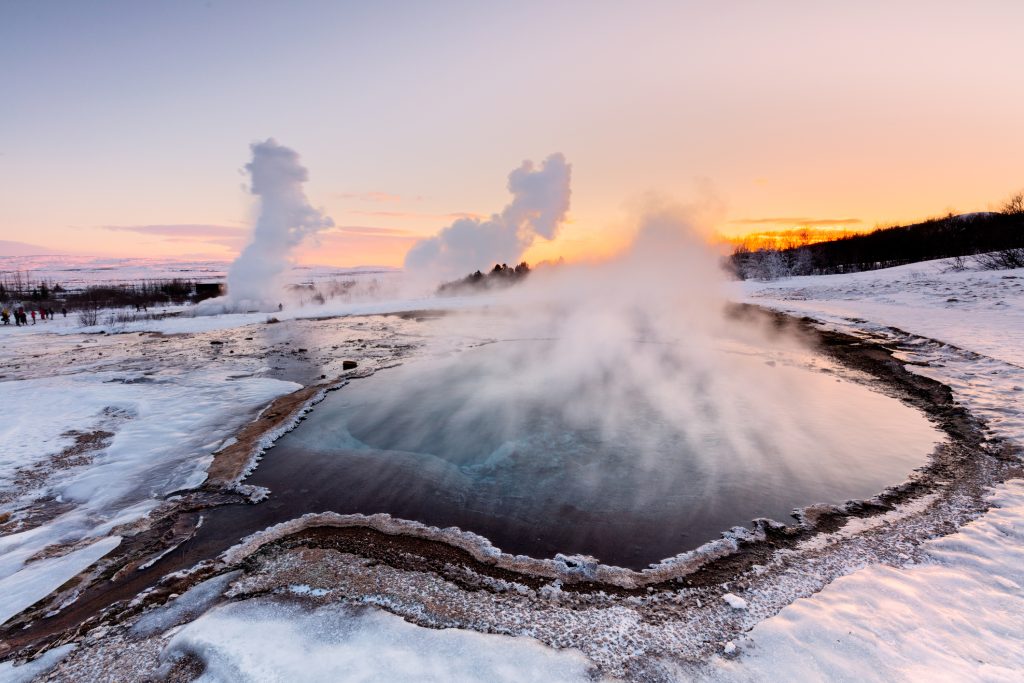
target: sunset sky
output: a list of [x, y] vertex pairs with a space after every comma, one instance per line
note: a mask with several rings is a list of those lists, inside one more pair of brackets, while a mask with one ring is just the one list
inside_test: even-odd
[[604, 255], [628, 240], [630, 217], [650, 194], [708, 206], [712, 227], [727, 234], [805, 226], [862, 229], [944, 213], [992, 209], [1024, 184], [1024, 2], [365, 2], [64, 2], [0, 0], [0, 238], [56, 251], [125, 256], [232, 257], [244, 241], [254, 202], [242, 187], [250, 143], [272, 137], [299, 152], [311, 175], [306, 195], [337, 224], [301, 257], [315, 263], [399, 265], [413, 239], [433, 233], [461, 215], [489, 215], [507, 204], [506, 175], [523, 161], [561, 151], [573, 166], [571, 220], [553, 242], [538, 242], [526, 256], [531, 259]]

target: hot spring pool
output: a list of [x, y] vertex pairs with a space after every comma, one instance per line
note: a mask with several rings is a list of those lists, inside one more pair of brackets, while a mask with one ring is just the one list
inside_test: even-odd
[[550, 558], [555, 552], [591, 554], [607, 564], [638, 568], [703, 544], [729, 528], [762, 516], [786, 521], [795, 507], [870, 497], [920, 467], [942, 436], [921, 413], [861, 384], [840, 378], [827, 362], [806, 353], [766, 353], [736, 344], [714, 351], [711, 364], [660, 363], [661, 367], [606, 364], [586, 370], [535, 367], [545, 341], [499, 343], [473, 349], [442, 359], [421, 359], [360, 379], [331, 394], [269, 453], [248, 483], [268, 486], [274, 494], [266, 504], [282, 519], [307, 512], [386, 513], [440, 527], [455, 526], [484, 535], [505, 552]]

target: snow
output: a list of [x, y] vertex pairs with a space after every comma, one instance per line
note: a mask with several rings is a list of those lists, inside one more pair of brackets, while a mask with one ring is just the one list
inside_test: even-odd
[[532, 639], [493, 635], [453, 629], [430, 629], [416, 626], [380, 609], [330, 605], [312, 609], [260, 598], [217, 607], [175, 633], [162, 656], [169, 662], [187, 652], [201, 658], [207, 668], [198, 680], [204, 683], [227, 681], [363, 681], [380, 680], [405, 681], [589, 681], [590, 662], [577, 651], [555, 651]]
[[[14, 532], [0, 537], [0, 581], [17, 578], [27, 563], [40, 552], [102, 536], [151, 512], [169, 492], [201, 485], [215, 446], [242, 427], [256, 412], [278, 396], [299, 388], [298, 384], [268, 378], [236, 377], [221, 368], [187, 371], [168, 368], [158, 372], [81, 372], [52, 377], [0, 382], [0, 405], [4, 405], [0, 433], [0, 513], [10, 513]], [[75, 443], [74, 434], [98, 436], [84, 450], [64, 451]], [[0, 623], [11, 616], [5, 611]]]
[[0, 579], [0, 624], [48, 595], [64, 583], [90, 566], [120, 544], [121, 538], [117, 536], [109, 536], [87, 546], [69, 553], [63, 556], [38, 560], [31, 567]]
[[846, 322], [857, 319], [937, 340], [1012, 364], [1020, 364], [1024, 358], [1024, 269], [993, 271], [967, 270], [953, 273], [948, 262], [941, 260], [852, 274], [794, 277], [767, 283], [748, 281], [738, 284], [737, 298], [793, 313], [808, 315], [820, 320]]
[[[800, 599], [754, 627], [738, 645], [739, 659], [716, 658], [708, 677], [720, 680], [766, 680], [809, 679], [876, 681], [909, 680], [959, 680], [1020, 681], [1024, 660], [1024, 481], [1015, 479], [994, 488], [989, 497], [992, 509], [955, 533], [926, 542], [924, 560], [903, 566], [871, 565], [836, 580], [815, 595]], [[1024, 378], [1024, 270], [945, 272], [942, 261], [851, 275], [792, 278], [774, 283], [743, 283], [747, 300], [790, 312], [806, 314], [848, 331], [895, 342], [894, 327], [924, 338], [904, 342], [917, 350], [902, 353], [910, 368], [951, 385], [956, 399], [986, 420], [991, 436], [1024, 445], [1024, 406], [1013, 392]]]
[[[272, 317], [281, 322], [292, 320], [317, 319], [328, 317], [361, 316], [431, 310], [458, 310], [486, 305], [492, 299], [486, 295], [436, 298], [430, 297], [385, 298], [362, 301], [331, 300], [322, 305], [286, 306], [283, 311], [205, 315], [195, 315], [195, 306], [173, 306], [138, 314], [139, 320], [115, 323], [105, 322], [111, 310], [104, 309], [99, 312], [99, 324], [92, 326], [81, 326], [75, 314], [26, 326], [0, 326], [0, 340], [35, 334], [126, 333], [151, 332], [170, 335], [221, 331], [265, 323]], [[174, 315], [161, 317], [165, 313]]]
[[48, 650], [36, 659], [21, 665], [16, 665], [12, 662], [0, 662], [0, 683], [29, 683], [52, 668], [74, 650], [77, 646], [71, 642]]
[[[159, 280], [186, 279], [201, 282], [224, 282], [230, 262], [218, 260], [193, 260], [129, 257], [96, 257], [61, 254], [39, 254], [19, 256], [0, 256], [0, 272], [23, 272], [34, 281], [44, 280], [70, 288], [78, 288], [90, 285], [113, 282], [124, 283]], [[396, 272], [395, 268], [380, 266], [347, 268], [311, 265], [292, 265], [287, 274], [288, 282], [315, 282], [328, 279], [375, 275], [384, 275]]]
[[731, 593], [725, 593], [722, 597], [725, 602], [732, 608], [738, 610], [744, 610], [748, 608], [748, 604], [746, 600]]
[[821, 678], [831, 680], [889, 681], [896, 680], [962, 680], [1019, 681], [1024, 662], [1021, 639], [1024, 634], [1024, 502], [1024, 482], [1017, 480], [1007, 484], [992, 497], [996, 508], [957, 533], [928, 543], [932, 563], [903, 569], [878, 564], [837, 580], [816, 596], [798, 600], [775, 617], [759, 624], [749, 635], [745, 653], [740, 661], [721, 664], [723, 677], [754, 680]]

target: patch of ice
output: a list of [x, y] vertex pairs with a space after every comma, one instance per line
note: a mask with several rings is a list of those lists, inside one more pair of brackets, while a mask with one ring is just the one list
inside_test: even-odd
[[240, 575], [241, 571], [233, 571], [213, 577], [194, 586], [183, 594], [169, 601], [164, 605], [147, 612], [134, 624], [131, 630], [133, 635], [143, 637], [164, 632], [181, 622], [195, 618], [207, 610], [224, 592], [232, 581]]
[[314, 597], [321, 597], [326, 595], [331, 592], [329, 589], [321, 588], [314, 588], [306, 584], [292, 584], [287, 587], [288, 591], [293, 594], [298, 595]]
[[0, 623], [4, 622], [48, 595], [67, 581], [86, 569], [120, 544], [121, 538], [117, 536], [111, 536], [62, 556], [35, 561], [31, 566], [0, 580]]

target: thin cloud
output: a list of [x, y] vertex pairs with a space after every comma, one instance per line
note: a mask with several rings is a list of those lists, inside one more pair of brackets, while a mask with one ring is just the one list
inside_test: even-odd
[[818, 227], [861, 224], [863, 221], [857, 218], [817, 218], [795, 217], [766, 217], [764, 218], [747, 218], [731, 220], [730, 223], [734, 224], [749, 225], [762, 225], [766, 224], [808, 227]]
[[131, 232], [148, 235], [182, 238], [190, 237], [201, 238], [232, 237], [245, 237], [246, 229], [229, 226], [209, 224], [168, 224], [166, 225], [111, 225], [99, 226], [103, 229], [112, 231]]
[[102, 229], [117, 232], [131, 233], [159, 238], [163, 243], [198, 243], [212, 245], [216, 245], [237, 251], [244, 246], [249, 237], [249, 229], [224, 225], [208, 224], [165, 224], [163, 225], [114, 225], [98, 226]]
[[397, 211], [382, 211], [349, 211], [350, 214], [379, 217], [392, 218], [438, 219], [448, 220], [467, 219], [483, 219], [487, 217], [481, 214], [463, 212], [439, 214]]
[[378, 203], [397, 203], [403, 200], [401, 195], [380, 191], [367, 191], [369, 192], [351, 193], [335, 193], [335, 198], [354, 200]]
[[412, 232], [404, 229], [390, 228], [367, 226], [337, 226], [327, 232], [337, 232], [349, 234], [370, 235], [385, 237], [391, 236], [395, 237], [412, 235]]

